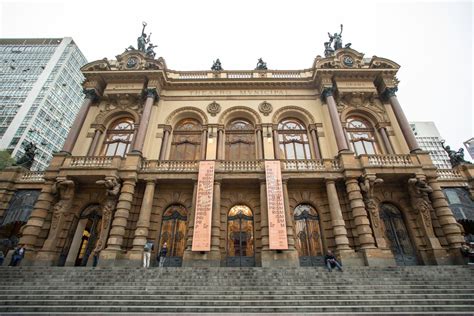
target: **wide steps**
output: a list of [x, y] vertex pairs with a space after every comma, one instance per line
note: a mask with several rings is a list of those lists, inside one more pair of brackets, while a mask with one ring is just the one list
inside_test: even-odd
[[304, 313], [315, 314], [322, 313], [371, 314], [472, 314], [474, 310], [474, 269], [466, 266], [382, 267], [346, 267], [344, 272], [334, 271], [330, 273], [322, 268], [154, 268], [147, 269], [114, 267], [110, 268], [30, 267], [0, 268], [0, 314], [40, 314], [149, 313], [153, 314], [206, 313], [220, 314], [227, 313]]

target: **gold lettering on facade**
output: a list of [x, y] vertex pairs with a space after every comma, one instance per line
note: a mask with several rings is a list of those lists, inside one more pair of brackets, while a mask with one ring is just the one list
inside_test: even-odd
[[192, 247], [192, 251], [210, 251], [211, 243], [211, 230], [212, 210], [215, 161], [201, 161], [199, 164], [198, 183], [196, 201], [194, 225]]
[[285, 211], [282, 186], [281, 171], [280, 161], [265, 161], [266, 186], [267, 190], [267, 196], [269, 228], [269, 249], [282, 250], [288, 249], [287, 233], [286, 228]]

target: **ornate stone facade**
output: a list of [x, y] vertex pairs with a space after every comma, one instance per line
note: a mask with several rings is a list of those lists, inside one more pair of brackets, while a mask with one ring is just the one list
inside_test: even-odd
[[[56, 154], [49, 168], [37, 179], [14, 168], [2, 173], [1, 185], [2, 213], [14, 191], [24, 188], [36, 188], [42, 191], [23, 230], [20, 242], [28, 249], [24, 265], [115, 265], [139, 266], [145, 242], [151, 241], [155, 244], [154, 255], [167, 241], [169, 249], [169, 266], [283, 266], [320, 265], [326, 249], [334, 250], [346, 265], [459, 264], [459, 251], [462, 241], [461, 231], [441, 191], [441, 185], [452, 180], [463, 186], [474, 174], [473, 168], [463, 167], [457, 180], [440, 177], [428, 154], [419, 149], [395, 94], [399, 66], [390, 60], [377, 57], [369, 59], [351, 48], [341, 48], [327, 58], [317, 57], [312, 68], [302, 70], [196, 71], [182, 72], [168, 69], [162, 57], [156, 60], [137, 50], [126, 51], [114, 60], [101, 60], [84, 65], [86, 98], [62, 152]], [[204, 194], [198, 186], [199, 160], [215, 161], [215, 175], [213, 180], [210, 246], [208, 251], [192, 251], [197, 194]], [[266, 184], [265, 161], [280, 161], [282, 179], [281, 184], [287, 249], [272, 249]]]

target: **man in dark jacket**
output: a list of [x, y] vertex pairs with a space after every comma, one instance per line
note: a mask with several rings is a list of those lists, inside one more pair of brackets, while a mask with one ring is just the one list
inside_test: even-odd
[[338, 268], [338, 270], [342, 272], [343, 271], [342, 268], [341, 264], [340, 264], [334, 255], [331, 250], [328, 250], [326, 255], [325, 258], [325, 262], [329, 272], [332, 272], [332, 269], [334, 266]]
[[19, 265], [24, 256], [25, 252], [25, 250], [24, 246], [20, 245], [14, 250], [14, 252], [12, 258], [11, 264], [9, 265], [14, 266], [15, 266]]
[[167, 251], [167, 244], [165, 241], [159, 253], [159, 267], [163, 267], [166, 259]]

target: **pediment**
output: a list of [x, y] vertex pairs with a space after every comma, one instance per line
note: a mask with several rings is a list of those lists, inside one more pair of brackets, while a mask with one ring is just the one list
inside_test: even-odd
[[107, 58], [104, 58], [104, 59], [91, 62], [81, 67], [81, 71], [104, 71], [111, 70], [111, 66]]
[[353, 69], [362, 68], [364, 65], [364, 59], [363, 61], [364, 54], [350, 48], [344, 48], [336, 51], [333, 56], [329, 56], [324, 58], [318, 55], [313, 66], [317, 69], [337, 69], [346, 68]]
[[391, 60], [388, 59], [375, 56], [373, 56], [369, 65], [369, 68], [374, 69], [399, 69], [400, 67], [401, 66]]

